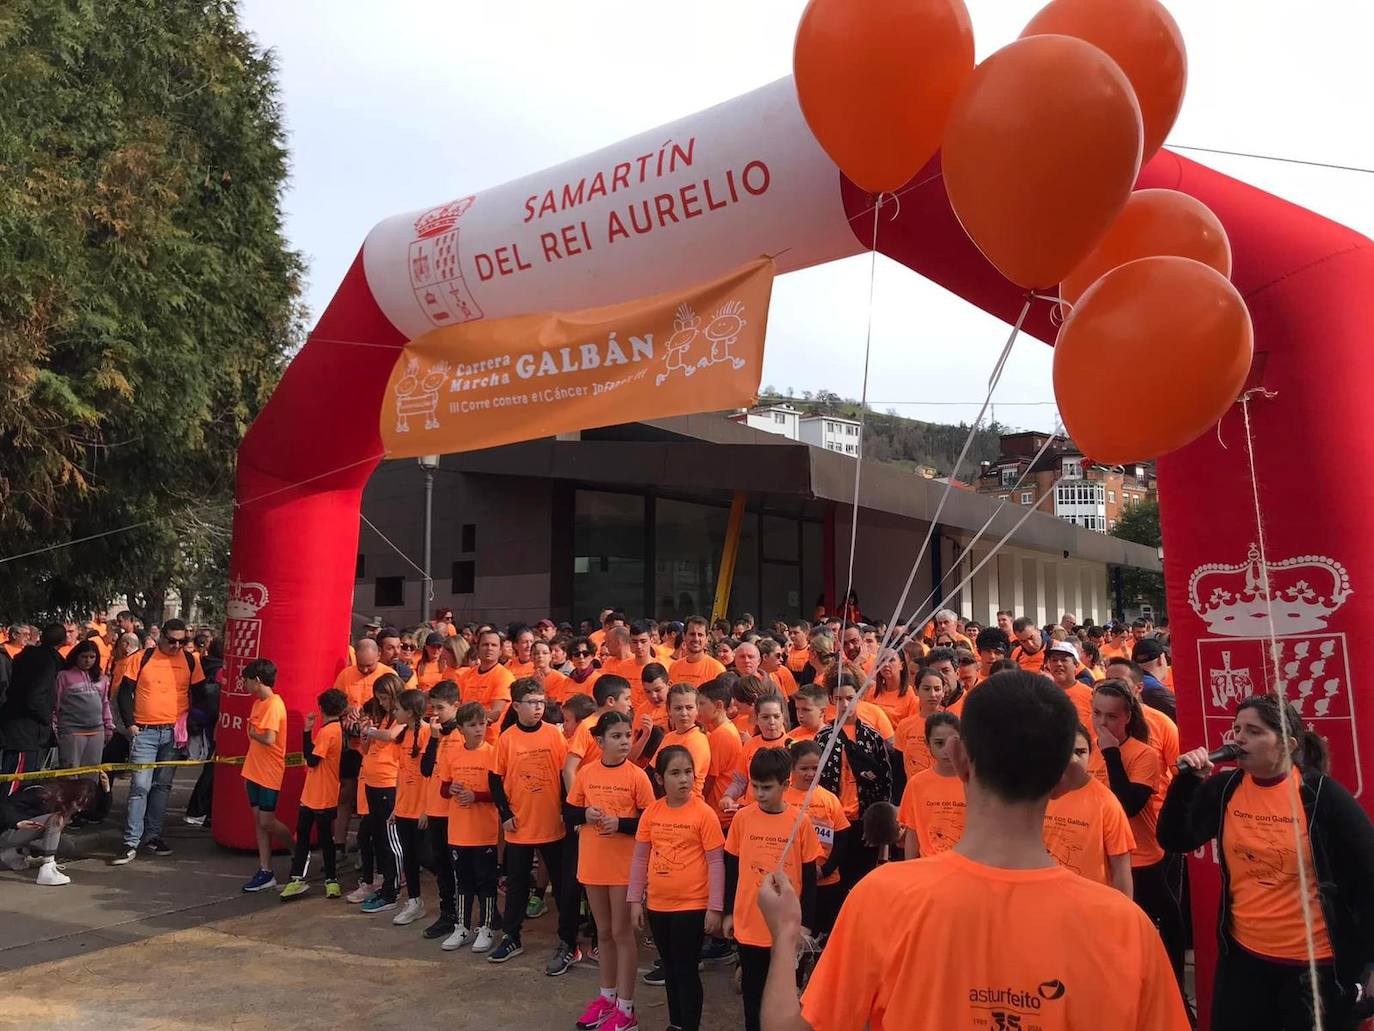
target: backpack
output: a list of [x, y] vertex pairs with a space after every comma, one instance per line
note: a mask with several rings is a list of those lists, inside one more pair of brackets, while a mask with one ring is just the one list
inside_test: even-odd
[[[157, 646], [146, 648], [141, 657], [139, 663], [138, 672], [135, 678], [135, 685], [141, 676], [141, 674], [146, 665], [157, 651]], [[187, 664], [189, 677], [194, 677], [196, 661], [196, 657], [193, 653], [183, 650], [182, 653]]]

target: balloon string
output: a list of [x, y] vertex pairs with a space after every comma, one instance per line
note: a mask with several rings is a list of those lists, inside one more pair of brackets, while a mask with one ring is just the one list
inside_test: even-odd
[[875, 288], [877, 244], [879, 216], [883, 198], [880, 193], [873, 207], [873, 220], [870, 256], [869, 283], [863, 373], [859, 411], [859, 429], [854, 471], [853, 502], [848, 559], [847, 581], [841, 604], [841, 637], [847, 622], [850, 592], [853, 586], [853, 577], [856, 549], [860, 483], [862, 466], [864, 433], [866, 421], [867, 395], [873, 319], [873, 305]]
[[[1250, 410], [1250, 402], [1253, 396], [1273, 397], [1272, 393], [1261, 388], [1247, 392], [1240, 398], [1245, 436], [1247, 463], [1255, 518], [1260, 579], [1267, 610], [1267, 633], [1273, 677], [1272, 692], [1278, 699], [1281, 741], [1287, 742], [1292, 735], [1288, 717], [1286, 682], [1281, 675], [1281, 650], [1277, 639], [1274, 608], [1267, 557], [1267, 544], [1258, 485]], [[1308, 970], [1313, 1003], [1314, 1031], [1323, 1031], [1324, 1023], [1314, 938], [1314, 921], [1310, 896], [1311, 871], [1308, 866], [1308, 854], [1304, 847], [1302, 830], [1306, 819], [1299, 807], [1297, 786], [1290, 779], [1287, 791], [1292, 825], [1295, 837], [1300, 898], [1303, 917]]]
[[[890, 648], [895, 630], [952, 488], [954, 480], [969, 451], [981, 422], [987, 411], [1002, 371], [1031, 306], [1032, 299], [1028, 296], [995, 365], [984, 400], [947, 477], [938, 503], [899, 597], [894, 607], [876, 654], [872, 673], [868, 676], [851, 702], [837, 716], [832, 736], [823, 750], [818, 769], [823, 769], [831, 756], [851, 713], [871, 686], [885, 652]], [[802, 820], [807, 818], [808, 806], [819, 779], [819, 773], [804, 799], [779, 857], [777, 870], [782, 870]], [[1043, 501], [1043, 497], [1030, 507], [1002, 539], [951, 593], [959, 591], [1005, 543]], [[836, 642], [836, 655], [840, 657], [840, 642]], [[843, 665], [837, 658], [837, 676]]]

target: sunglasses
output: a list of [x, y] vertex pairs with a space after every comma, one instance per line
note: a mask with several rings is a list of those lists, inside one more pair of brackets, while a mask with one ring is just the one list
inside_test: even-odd
[[570, 653], [572, 657], [588, 658], [593, 656], [593, 652], [586, 650], [577, 650]]
[[163, 637], [161, 643], [169, 646], [182, 647], [189, 643], [190, 639], [185, 637], [179, 638]]

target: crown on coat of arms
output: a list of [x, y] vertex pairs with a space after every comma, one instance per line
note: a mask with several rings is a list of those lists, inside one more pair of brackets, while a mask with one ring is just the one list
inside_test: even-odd
[[[1206, 622], [1210, 630], [1221, 635], [1245, 637], [1266, 636], [1270, 631], [1270, 613], [1272, 608], [1273, 633], [1278, 636], [1326, 629], [1326, 620], [1353, 594], [1348, 573], [1341, 563], [1325, 556], [1307, 555], [1264, 564], [1262, 571], [1258, 547], [1252, 543], [1244, 563], [1231, 565], [1212, 563], [1195, 568], [1189, 582], [1189, 600], [1194, 611]], [[1266, 592], [1265, 570], [1269, 579]]]
[[426, 211], [415, 221], [414, 226], [417, 235], [422, 238], [440, 234], [452, 228], [473, 202], [475, 196], [468, 196]]
[[247, 619], [255, 617], [260, 609], [267, 605], [269, 596], [267, 587], [262, 583], [231, 580], [228, 589], [228, 598], [226, 604], [226, 614], [229, 618], [240, 619]]

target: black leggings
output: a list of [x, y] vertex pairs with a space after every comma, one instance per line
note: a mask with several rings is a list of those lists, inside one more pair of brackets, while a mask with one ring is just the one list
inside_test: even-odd
[[407, 894], [410, 899], [420, 899], [420, 838], [422, 834], [418, 826], [418, 819], [409, 817], [395, 817], [394, 826], [401, 848], [401, 862], [405, 877]]
[[[454, 922], [463, 927], [492, 927], [496, 910], [498, 875], [498, 862], [496, 845], [483, 846], [453, 846], [451, 850], [452, 867], [455, 877], [457, 892]], [[475, 925], [470, 922], [474, 901], [479, 907], [479, 922]]]
[[878, 852], [876, 848], [865, 845], [861, 829], [862, 823], [862, 815], [854, 821], [855, 828], [844, 836], [844, 844], [838, 867], [845, 895], [854, 887], [857, 882], [876, 867]]
[[705, 910], [661, 912], [646, 910], [648, 922], [664, 969], [669, 1024], [684, 1031], [698, 1031], [703, 1007], [703, 989], [698, 966], [704, 936]]
[[[1212, 1031], [1308, 1031], [1315, 1026], [1309, 968], [1306, 963], [1283, 963], [1266, 959], [1245, 950], [1227, 936], [1222, 945], [1215, 972], [1211, 1025]], [[1318, 965], [1318, 987], [1327, 1028], [1345, 1028], [1350, 1018], [1349, 1000], [1343, 998], [1336, 982], [1333, 965], [1329, 961]]]
[[[566, 841], [561, 839], [549, 843], [530, 845], [507, 842], [505, 853], [507, 880], [506, 904], [503, 920], [503, 930], [507, 936], [519, 940], [530, 892], [533, 854], [538, 851], [544, 862], [559, 910], [558, 931], [560, 940], [571, 947], [575, 947], [577, 940], [578, 908], [575, 901], [571, 906], [565, 897], [565, 863]], [[572, 890], [580, 893], [580, 887], [574, 878]]]
[[291, 871], [292, 878], [304, 878], [308, 870], [311, 847], [311, 830], [317, 827], [320, 846], [322, 851], [326, 881], [337, 881], [335, 844], [333, 840], [333, 823], [337, 816], [337, 808], [315, 810], [302, 805], [298, 808], [295, 846]]
[[373, 878], [373, 862], [379, 867], [383, 880], [381, 894], [389, 901], [394, 901], [398, 895], [398, 870], [403, 862], [403, 855], [395, 827], [390, 821], [394, 806], [396, 792], [394, 787], [380, 789], [365, 785], [365, 792], [369, 813], [365, 820], [369, 850], [364, 853], [360, 844], [360, 851], [363, 861], [363, 880], [370, 883]]
[[1132, 868], [1134, 900], [1157, 927], [1174, 972], [1180, 993], [1187, 998], [1184, 982], [1184, 967], [1186, 947], [1186, 934], [1182, 909], [1182, 863], [1172, 861], [1175, 857], [1168, 856], [1153, 865]]
[[760, 1009], [770, 964], [771, 948], [747, 945], [741, 943], [738, 947], [739, 960], [741, 973], [741, 989], [743, 1000], [744, 1024], [746, 1031], [760, 1031], [761, 1026]]
[[832, 930], [846, 894], [846, 889], [842, 881], [827, 885], [818, 885], [816, 899], [816, 913], [815, 920], [816, 926], [813, 930], [818, 934], [829, 934]]
[[452, 919], [454, 914], [455, 894], [455, 874], [448, 839], [448, 817], [437, 817], [431, 814], [428, 819], [427, 833], [437, 881], [441, 916]]

